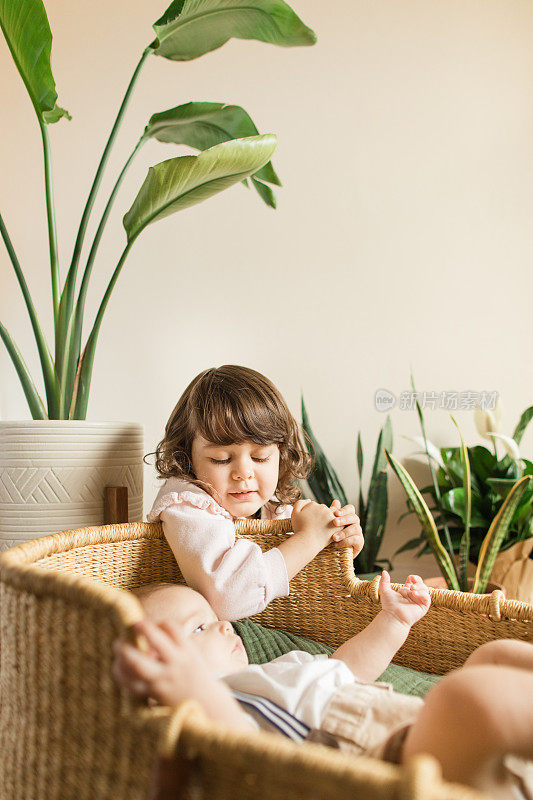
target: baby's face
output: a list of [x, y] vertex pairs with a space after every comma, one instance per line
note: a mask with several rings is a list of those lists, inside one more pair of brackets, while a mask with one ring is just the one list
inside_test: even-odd
[[213, 610], [203, 596], [189, 587], [175, 585], [162, 587], [141, 601], [148, 617], [155, 623], [168, 622], [194, 645], [202, 656], [213, 676], [217, 677], [238, 672], [249, 664], [248, 658], [240, 637], [234, 633], [232, 626], [229, 622], [219, 620]]
[[270, 500], [275, 493], [279, 477], [279, 449], [276, 444], [260, 445], [250, 441], [229, 445], [214, 445], [198, 434], [193, 441], [191, 452], [193, 468], [196, 478], [211, 485], [214, 499], [234, 517], [249, 517]]

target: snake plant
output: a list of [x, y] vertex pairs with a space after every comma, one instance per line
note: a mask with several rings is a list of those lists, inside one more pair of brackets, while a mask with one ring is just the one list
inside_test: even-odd
[[[435, 520], [423, 497], [408, 472], [389, 452], [385, 451], [385, 456], [399, 480], [414, 511], [420, 522], [424, 536], [432, 551], [449, 589], [467, 591], [468, 585], [467, 570], [470, 553], [471, 496], [471, 473], [469, 457], [461, 432], [459, 431], [461, 442], [460, 450], [462, 465], [464, 504], [464, 527], [461, 539], [458, 563], [453, 557], [453, 551], [442, 542]], [[484, 593], [497, 556], [514, 515], [525, 495], [530, 492], [533, 476], [525, 475], [514, 483], [491, 524], [481, 546], [472, 591], [474, 593]]]
[[[387, 466], [384, 454], [386, 450], [392, 450], [393, 442], [391, 422], [389, 416], [379, 434], [366, 501], [362, 489], [362, 481], [364, 460], [361, 436], [359, 431], [357, 442], [357, 463], [359, 482], [357, 509], [365, 540], [364, 547], [354, 561], [354, 568], [357, 574], [369, 573], [381, 569], [380, 561], [386, 562], [390, 569], [390, 562], [386, 559], [379, 559], [379, 551], [382, 543], [387, 521], [388, 506]], [[342, 505], [348, 504], [347, 495], [333, 467], [313, 433], [304, 400], [302, 395], [301, 405], [302, 415], [302, 426], [314, 456], [312, 471], [307, 479], [308, 485], [316, 501], [330, 506], [334, 498], [340, 500]]]
[[[34, 419], [85, 419], [86, 415], [97, 339], [109, 299], [133, 244], [148, 225], [172, 213], [195, 205], [239, 182], [251, 183], [268, 207], [277, 205], [271, 186], [281, 184], [270, 160], [277, 143], [273, 135], [260, 135], [251, 118], [242, 107], [216, 102], [189, 102], [152, 115], [117, 178], [99, 222], [78, 283], [86, 232], [103, 174], [142, 69], [150, 57], [157, 56], [174, 61], [189, 61], [219, 48], [232, 38], [251, 39], [286, 47], [313, 45], [317, 37], [283, 0], [174, 0], [153, 26], [156, 38], [145, 47], [127, 88], [102, 155], [82, 215], [71, 258], [62, 284], [54, 205], [49, 126], [71, 117], [59, 104], [51, 66], [52, 37], [43, 0], [0, 0], [0, 26], [33, 106], [42, 137], [54, 328], [54, 347], [51, 353], [5, 222], [0, 214], [0, 231], [25, 302], [38, 351], [47, 401], [42, 399], [20, 351], [6, 327], [0, 321], [0, 333], [16, 371]], [[150, 139], [188, 146], [201, 153], [171, 158], [152, 167], [124, 219], [126, 243], [99, 306], [89, 334], [83, 344], [83, 326], [87, 290], [102, 234], [122, 181], [141, 147]]]

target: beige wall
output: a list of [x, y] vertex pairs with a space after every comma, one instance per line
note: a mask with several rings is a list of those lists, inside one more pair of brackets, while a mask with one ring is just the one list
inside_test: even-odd
[[[533, 194], [533, 6], [523, 0], [366, 0], [300, 0], [294, 7], [320, 37], [316, 47], [288, 50], [237, 40], [197, 61], [180, 64], [152, 58], [143, 73], [103, 187], [107, 191], [151, 113], [194, 99], [222, 101], [244, 105], [262, 132], [275, 132], [280, 139], [274, 163], [283, 181], [277, 212], [266, 209], [254, 194], [238, 186], [206, 203], [150, 227], [136, 243], [109, 306], [96, 359], [89, 419], [137, 419], [145, 424], [147, 451], [156, 445], [169, 412], [186, 383], [204, 367], [237, 362], [263, 371], [280, 387], [296, 416], [303, 389], [314, 428], [353, 498], [355, 494], [355, 439], [361, 428], [369, 461], [384, 417], [374, 409], [375, 389], [408, 390], [411, 364], [420, 390], [499, 390], [504, 404], [503, 430], [511, 434], [520, 412], [533, 401], [530, 336]], [[53, 65], [60, 101], [74, 116], [51, 129], [62, 264], [70, 257], [79, 217], [115, 112], [141, 50], [152, 39], [150, 25], [164, 9], [158, 2], [46, 1], [54, 38]], [[49, 331], [49, 286], [39, 130], [3, 41], [0, 47], [0, 86], [3, 99], [0, 161], [2, 212]], [[125, 242], [121, 220], [151, 164], [176, 154], [172, 147], [149, 144], [124, 184], [100, 251], [90, 297], [93, 312]], [[37, 362], [24, 310], [5, 252], [0, 249], [0, 318], [12, 332], [35, 373]], [[0, 413], [4, 419], [29, 416], [5, 351], [0, 348]], [[415, 412], [392, 410], [397, 455], [404, 456], [412, 449], [400, 436], [418, 433]], [[426, 411], [430, 435], [437, 444], [456, 443], [453, 425], [444, 410]], [[396, 521], [404, 502], [393, 479], [387, 553], [413, 529]], [[476, 440], [471, 413], [459, 409], [457, 418], [468, 441]], [[150, 471], [145, 485], [148, 506], [155, 483]], [[524, 438], [524, 451], [531, 457], [532, 431]]]

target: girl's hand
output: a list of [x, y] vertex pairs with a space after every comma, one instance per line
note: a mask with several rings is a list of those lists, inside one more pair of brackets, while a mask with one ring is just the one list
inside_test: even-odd
[[335, 517], [332, 509], [323, 504], [319, 504], [309, 499], [300, 499], [294, 505], [293, 510], [291, 515], [292, 525], [294, 533], [305, 533], [320, 540], [322, 547], [326, 546], [335, 532]]
[[117, 682], [139, 696], [153, 698], [163, 705], [173, 706], [187, 698], [201, 699], [208, 685], [214, 680], [197, 650], [175, 627], [164, 623], [158, 626], [146, 619], [135, 625], [135, 630], [147, 639], [150, 649], [148, 653], [142, 652], [131, 644], [118, 639], [113, 644], [115, 658], [112, 669], [112, 673]]
[[396, 591], [391, 588], [390, 577], [388, 571], [383, 571], [380, 579], [379, 588], [382, 610], [392, 616], [397, 620], [410, 627], [426, 614], [431, 604], [429, 590], [419, 575], [409, 575], [404, 584]]
[[355, 508], [352, 504], [341, 507], [339, 499], [334, 499], [331, 505], [335, 518], [335, 525], [341, 529], [333, 535], [333, 539], [336, 543], [336, 548], [352, 547], [354, 552], [354, 558], [360, 553], [364, 545], [364, 539], [359, 517], [355, 513]]

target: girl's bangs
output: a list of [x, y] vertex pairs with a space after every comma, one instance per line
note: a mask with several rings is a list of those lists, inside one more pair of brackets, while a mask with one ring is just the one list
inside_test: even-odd
[[284, 442], [285, 435], [282, 429], [283, 425], [279, 415], [263, 403], [244, 403], [242, 398], [232, 398], [218, 395], [209, 397], [203, 413], [197, 415], [197, 429], [207, 441], [223, 446], [250, 440], [259, 445]]

